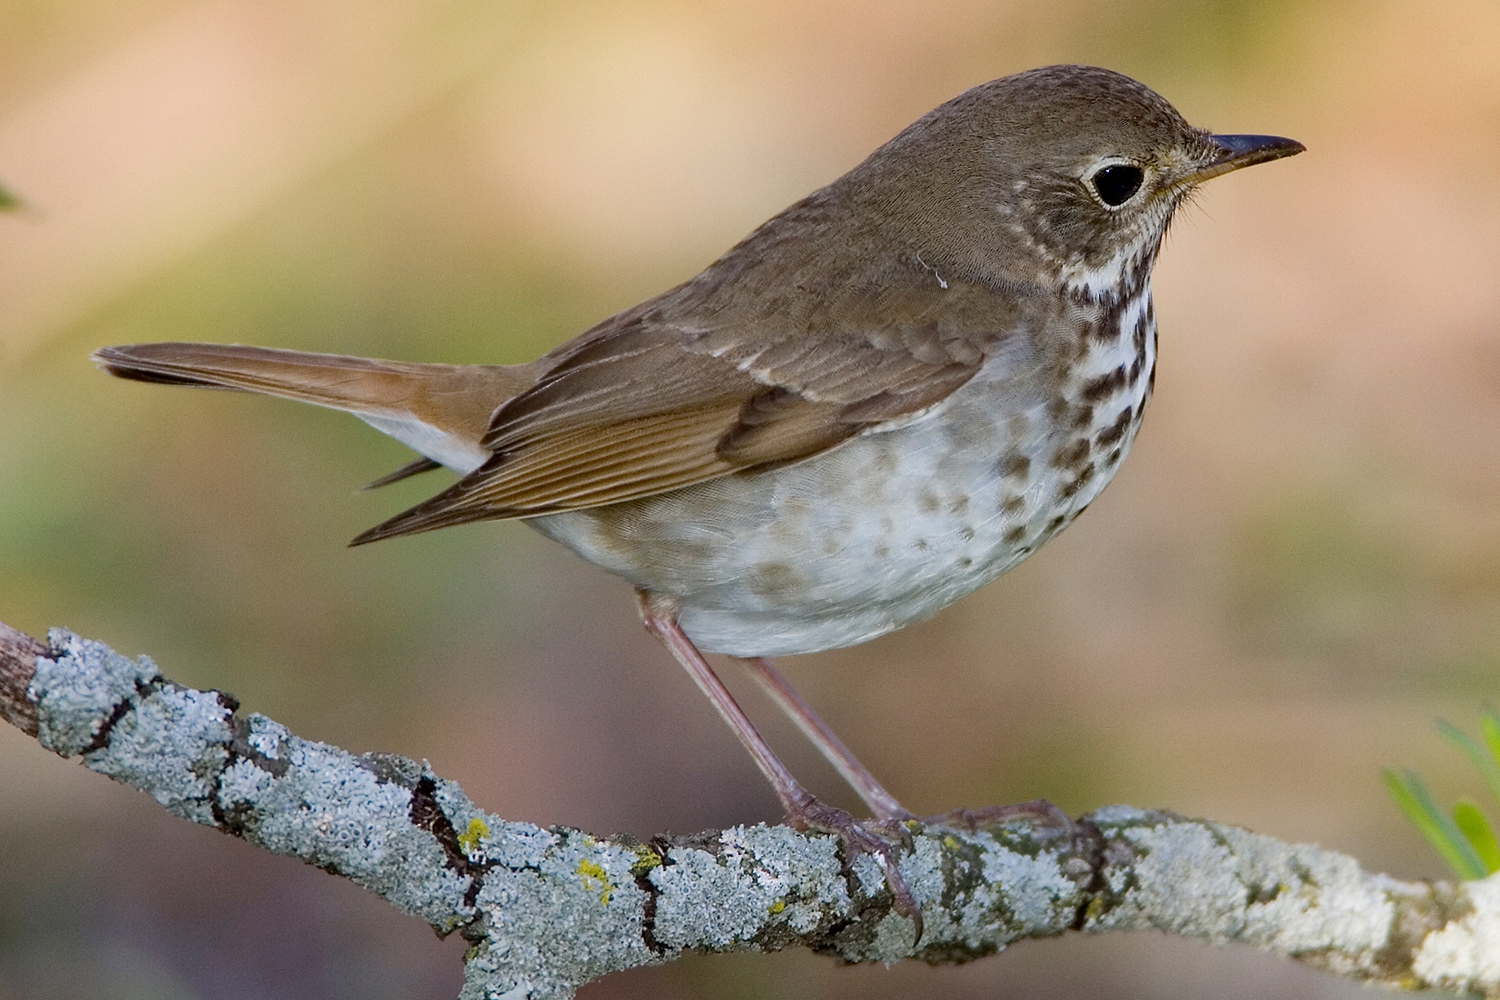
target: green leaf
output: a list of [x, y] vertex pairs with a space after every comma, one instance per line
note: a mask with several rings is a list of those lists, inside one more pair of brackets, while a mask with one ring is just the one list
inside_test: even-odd
[[[1493, 709], [1487, 708], [1481, 718], [1481, 733], [1485, 744], [1493, 761], [1500, 769], [1500, 718]], [[1500, 791], [1496, 791], [1497, 798], [1500, 798]]]
[[1500, 720], [1496, 720], [1492, 712], [1487, 712], [1482, 724], [1485, 735], [1486, 746], [1482, 746], [1468, 735], [1444, 720], [1438, 720], [1437, 727], [1442, 735], [1461, 748], [1482, 774], [1493, 795], [1500, 801], [1500, 762], [1495, 754], [1496, 744], [1491, 743], [1491, 733], [1487, 730], [1494, 730], [1494, 737], [1500, 741]]
[[1384, 779], [1388, 790], [1395, 802], [1450, 867], [1462, 878], [1468, 880], [1483, 878], [1488, 874], [1486, 867], [1473, 846], [1449, 818], [1437, 809], [1420, 778], [1412, 772], [1399, 776], [1392, 769], [1384, 769]]
[[1485, 867], [1487, 875], [1500, 870], [1500, 845], [1487, 818], [1474, 802], [1465, 799], [1457, 801], [1453, 808], [1453, 820]]
[[4, 187], [0, 187], [0, 211], [13, 210], [20, 207], [21, 203], [19, 198], [12, 194]]

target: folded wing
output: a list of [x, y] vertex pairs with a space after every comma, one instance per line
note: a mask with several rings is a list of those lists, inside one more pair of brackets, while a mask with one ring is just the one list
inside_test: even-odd
[[485, 463], [445, 492], [357, 537], [355, 544], [477, 520], [525, 517], [623, 502], [678, 489], [716, 477], [782, 465], [818, 454], [870, 428], [908, 417], [939, 403], [970, 378], [1016, 327], [1013, 302], [972, 284], [931, 282], [898, 295], [885, 287], [851, 287], [815, 301], [803, 296], [779, 303], [767, 295], [751, 296], [740, 308], [716, 295], [694, 304], [691, 284], [610, 320], [538, 362], [545, 371], [536, 384], [497, 409], [481, 444], [492, 453]]

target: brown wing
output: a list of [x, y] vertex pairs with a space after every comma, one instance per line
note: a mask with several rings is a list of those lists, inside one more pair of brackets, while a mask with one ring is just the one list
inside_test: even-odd
[[897, 291], [888, 286], [845, 287], [821, 298], [804, 294], [750, 295], [753, 310], [695, 297], [693, 283], [609, 321], [541, 361], [552, 366], [536, 385], [497, 410], [483, 444], [495, 457], [447, 491], [358, 537], [354, 544], [476, 520], [523, 517], [634, 500], [736, 472], [783, 465], [824, 451], [873, 426], [918, 412], [940, 401], [973, 376], [984, 360], [1016, 327], [1013, 301], [986, 288], [957, 282], [941, 284], [916, 267], [916, 279]]
[[849, 189], [837, 182], [770, 221], [692, 281], [598, 325], [541, 360], [538, 382], [497, 409], [482, 443], [494, 456], [449, 490], [356, 538], [355, 544], [474, 520], [521, 517], [617, 503], [654, 495], [724, 475], [786, 464], [820, 453], [873, 426], [908, 416], [939, 402], [972, 377], [1003, 340], [1016, 334], [1023, 298], [933, 271], [910, 248], [898, 229], [873, 224], [870, 208], [848, 205]]

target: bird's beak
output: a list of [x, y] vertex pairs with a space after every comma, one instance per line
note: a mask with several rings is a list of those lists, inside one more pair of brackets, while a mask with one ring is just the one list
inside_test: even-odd
[[1210, 135], [1209, 139], [1219, 148], [1221, 154], [1186, 178], [1189, 183], [1196, 184], [1241, 168], [1297, 154], [1305, 150], [1305, 146], [1298, 141], [1282, 137], [1263, 135]]

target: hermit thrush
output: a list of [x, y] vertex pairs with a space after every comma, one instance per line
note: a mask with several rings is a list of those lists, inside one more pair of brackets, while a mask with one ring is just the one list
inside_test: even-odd
[[1023, 560], [1083, 511], [1114, 474], [1134, 439], [1153, 381], [1156, 335], [1149, 273], [1174, 211], [1198, 184], [1219, 174], [1303, 151], [1299, 142], [1273, 136], [1212, 134], [1188, 125], [1164, 99], [1134, 80], [1100, 68], [1055, 65], [976, 86], [919, 119], [846, 175], [775, 216], [693, 279], [593, 327], [532, 364], [508, 367], [424, 365], [233, 346], [169, 343], [103, 348], [94, 357], [108, 371], [131, 379], [260, 391], [349, 411], [425, 456], [381, 482], [446, 465], [463, 477], [444, 492], [357, 537], [355, 544], [477, 520], [520, 519], [636, 586], [644, 620], [699, 683], [756, 759], [794, 821], [839, 832], [853, 848], [877, 851], [899, 899], [910, 905], [889, 853], [867, 827], [815, 801], [774, 757], [698, 651], [740, 656], [886, 824], [908, 816], [762, 657], [851, 646], [929, 616]]

